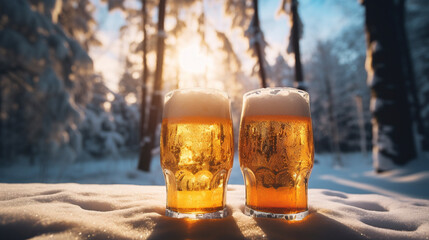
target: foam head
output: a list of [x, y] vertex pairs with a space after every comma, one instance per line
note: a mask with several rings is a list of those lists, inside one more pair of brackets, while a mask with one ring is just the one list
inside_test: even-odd
[[230, 118], [230, 102], [227, 94], [222, 91], [213, 89], [197, 88], [190, 88], [188, 89], [181, 89], [172, 91], [166, 94], [164, 104], [163, 117], [166, 118], [185, 117], [190, 116], [213, 117], [226, 118]]
[[259, 89], [249, 92], [244, 95], [242, 116], [278, 115], [299, 116], [306, 117], [310, 117], [309, 95], [307, 92], [293, 88], [262, 88], [264, 89]]

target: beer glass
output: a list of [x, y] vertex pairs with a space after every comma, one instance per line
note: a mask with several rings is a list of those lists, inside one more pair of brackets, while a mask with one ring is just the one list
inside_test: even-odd
[[242, 172], [245, 180], [246, 196], [245, 215], [259, 217], [282, 218], [289, 220], [301, 220], [308, 214], [307, 195], [308, 180], [313, 166], [314, 149], [309, 101], [309, 96], [307, 92], [292, 88], [265, 88], [249, 92], [244, 95], [239, 138], [239, 159]]
[[226, 93], [218, 90], [199, 88], [173, 90], [165, 95], [160, 143], [161, 163], [165, 179], [167, 195], [166, 208], [166, 215], [171, 217], [201, 219], [221, 218], [226, 216], [226, 188], [233, 162], [233, 133], [230, 109], [230, 101]]

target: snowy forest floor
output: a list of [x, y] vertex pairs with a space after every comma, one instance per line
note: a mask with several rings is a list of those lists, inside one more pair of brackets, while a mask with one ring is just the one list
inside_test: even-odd
[[[320, 188], [341, 191], [347, 193], [376, 193], [391, 197], [409, 197], [429, 199], [429, 155], [425, 154], [419, 159], [413, 161], [406, 165], [395, 170], [380, 174], [376, 174], [372, 168], [371, 155], [364, 157], [361, 153], [341, 154], [343, 167], [334, 167], [334, 154], [316, 154], [315, 158], [318, 162], [314, 166], [309, 183], [309, 189]], [[47, 183], [66, 183], [71, 182], [87, 184], [124, 184], [147, 185], [165, 185], [160, 163], [158, 152], [151, 162], [151, 172], [147, 173], [136, 170], [138, 156], [131, 154], [125, 157], [117, 158], [94, 159], [77, 161], [73, 163], [64, 163], [60, 161], [54, 165], [42, 167], [37, 165], [31, 166], [27, 161], [23, 160], [12, 166], [0, 168], [0, 182], [7, 183], [32, 183], [36, 182]], [[236, 154], [229, 184], [243, 184], [243, 179], [239, 166], [238, 157]]]

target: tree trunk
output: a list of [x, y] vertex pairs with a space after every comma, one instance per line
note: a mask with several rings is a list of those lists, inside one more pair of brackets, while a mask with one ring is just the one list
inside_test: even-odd
[[339, 138], [338, 127], [336, 118], [334, 114], [334, 98], [332, 90], [332, 85], [330, 80], [326, 75], [324, 79], [328, 98], [328, 110], [330, 130], [331, 136], [330, 135], [331, 142], [330, 147], [331, 145], [331, 150], [335, 155], [335, 157], [333, 165], [343, 166], [340, 153], [341, 151], [339, 143]]
[[365, 17], [367, 48], [367, 57], [366, 62], [368, 74], [368, 82], [371, 89], [371, 109], [373, 117], [372, 121], [373, 125], [373, 155], [374, 167], [377, 172], [380, 172], [394, 168], [397, 165], [402, 165], [413, 159], [416, 155], [415, 146], [412, 128], [412, 122], [406, 86], [406, 76], [404, 68], [403, 59], [400, 49], [402, 47], [398, 38], [396, 14], [398, 14], [393, 0], [364, 0], [363, 3], [365, 7]]
[[[2, 117], [7, 115], [4, 109], [3, 96], [3, 89], [5, 89], [5, 86], [2, 86], [0, 85], [1, 86], [0, 91], [0, 167], [3, 163], [4, 165], [8, 159], [6, 159], [6, 134], [5, 133], [6, 129], [6, 118]], [[3, 85], [5, 81], [2, 76], [0, 79], [3, 81]]]
[[[180, 65], [179, 60], [175, 61], [177, 62], [176, 67], [176, 80], [175, 89], [179, 89], [180, 87]], [[176, 59], [178, 59], [177, 57]]]
[[147, 80], [148, 76], [147, 57], [147, 34], [146, 30], [147, 18], [147, 13], [146, 8], [147, 0], [142, 0], [142, 30], [143, 34], [142, 47], [143, 68], [142, 77], [141, 100], [140, 113], [140, 121], [139, 132], [140, 140], [139, 138], [140, 145], [139, 143], [140, 151], [139, 160], [139, 164], [144, 162], [143, 153], [143, 146], [145, 145], [146, 127], [146, 108]]
[[157, 56], [155, 78], [152, 93], [151, 103], [150, 110], [148, 126], [147, 131], [150, 141], [144, 141], [144, 145], [143, 145], [141, 161], [139, 162], [138, 169], [145, 171], [150, 171], [150, 164], [152, 156], [152, 150], [155, 145], [156, 133], [157, 128], [161, 116], [162, 110], [161, 100], [163, 64], [164, 52], [164, 40], [166, 36], [164, 29], [165, 10], [166, 6], [166, 0], [160, 0], [159, 5], [158, 22], [157, 45]]
[[402, 63], [405, 69], [405, 74], [408, 80], [409, 93], [411, 97], [413, 108], [413, 115], [416, 125], [417, 129], [417, 134], [420, 138], [416, 144], [419, 146], [422, 146], [426, 130], [423, 123], [421, 113], [421, 105], [418, 92], [416, 88], [416, 83], [414, 71], [414, 67], [409, 46], [409, 43], [406, 31], [405, 24], [405, 0], [399, 0], [397, 8], [396, 21], [398, 28], [397, 34], [401, 52], [402, 58], [403, 59]]
[[[179, 89], [180, 85], [180, 60], [178, 56], [179, 51], [178, 48], [175, 48], [176, 54], [176, 80], [175, 89]], [[180, 23], [179, 22], [179, 11], [177, 10], [175, 14], [176, 20], [176, 24]], [[178, 35], [176, 30], [175, 38], [176, 40], [176, 45], [178, 41]]]
[[[204, 4], [204, 0], [203, 0], [201, 5], [202, 9], [201, 10], [201, 14], [199, 24], [199, 30], [198, 30], [201, 37], [201, 44], [202, 48], [201, 51], [203, 51], [206, 56], [208, 55], [209, 51], [209, 47], [206, 40], [206, 34], [205, 27], [206, 29], [205, 22], [205, 13], [204, 8], [205, 8]], [[206, 64], [204, 64], [204, 70], [203, 74], [205, 83], [205, 87], [208, 87], [209, 85], [208, 72], [208, 65]]]
[[365, 157], [366, 158], [368, 154], [367, 153], [367, 143], [366, 138], [365, 123], [363, 109], [362, 97], [360, 95], [356, 95], [358, 96], [355, 96], [355, 100], [357, 109], [358, 122], [359, 126], [360, 144], [361, 151], [362, 153]]
[[291, 0], [291, 12], [292, 16], [291, 37], [294, 54], [295, 60], [295, 85], [298, 89], [305, 90], [306, 90], [303, 79], [303, 74], [301, 61], [300, 56], [300, 46], [299, 42], [300, 38], [300, 31], [299, 27], [300, 22], [298, 12], [298, 0]]
[[254, 30], [255, 30], [255, 34], [254, 38], [256, 38], [256, 40], [254, 44], [256, 53], [257, 55], [259, 67], [259, 73], [262, 87], [265, 88], [267, 87], [265, 70], [264, 67], [264, 61], [263, 57], [262, 46], [261, 46], [258, 38], [260, 38], [262, 33], [261, 32], [258, 13], [258, 0], [253, 0], [254, 14], [254, 18], [252, 22]]

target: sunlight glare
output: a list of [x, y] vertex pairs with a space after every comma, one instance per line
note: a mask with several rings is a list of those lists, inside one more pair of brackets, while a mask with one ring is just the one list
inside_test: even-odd
[[111, 103], [109, 102], [105, 102], [104, 101], [103, 106], [106, 112], [110, 112], [111, 108]]
[[192, 44], [187, 46], [180, 49], [179, 52], [179, 62], [181, 70], [186, 73], [191, 74], [199, 75], [200, 74], [204, 74], [206, 70], [207, 62], [207, 57], [199, 46], [198, 44]]
[[136, 95], [134, 93], [130, 93], [126, 95], [125, 99], [127, 103], [132, 104], [136, 103], [137, 101]]
[[140, 78], [140, 72], [133, 72], [132, 75], [133, 78], [136, 79]]
[[115, 97], [110, 91], [108, 94], [107, 92], [106, 99], [110, 102], [112, 102], [115, 98]]

